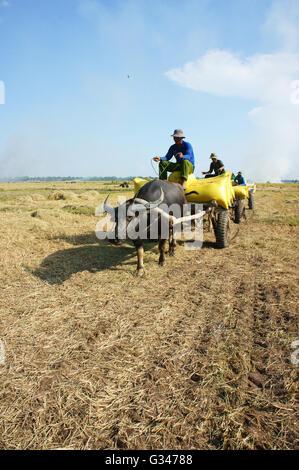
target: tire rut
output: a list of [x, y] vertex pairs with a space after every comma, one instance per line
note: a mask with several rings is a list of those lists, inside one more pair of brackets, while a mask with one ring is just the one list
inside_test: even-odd
[[[274, 435], [278, 434], [285, 420], [285, 407], [287, 403], [290, 408], [294, 405], [292, 398], [292, 393], [286, 385], [293, 372], [290, 366], [289, 353], [285, 348], [284, 339], [286, 335], [280, 333], [287, 331], [290, 323], [287, 310], [283, 303], [285, 297], [281, 293], [280, 289], [272, 285], [265, 285], [261, 282], [254, 282], [251, 333], [251, 346], [250, 359], [251, 367], [247, 377], [247, 398], [251, 404], [247, 417], [248, 425], [255, 433], [260, 427], [260, 423], [263, 423], [262, 427], [264, 438], [273, 439]], [[266, 445], [261, 443], [262, 447]]]

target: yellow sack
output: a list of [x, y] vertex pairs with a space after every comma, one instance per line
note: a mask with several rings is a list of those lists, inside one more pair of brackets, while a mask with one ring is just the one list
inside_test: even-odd
[[148, 181], [144, 179], [137, 177], [135, 178], [134, 179], [134, 194], [136, 194], [142, 186], [144, 186], [147, 182], [148, 184]]
[[[168, 181], [181, 184], [182, 183], [181, 172], [179, 171], [175, 171], [169, 175], [168, 180]], [[197, 181], [195, 176], [192, 172], [192, 174], [189, 174], [187, 181], [187, 187], [188, 189], [188, 185], [195, 181]]]
[[[189, 174], [187, 182], [187, 188], [185, 191], [187, 201], [200, 203], [209, 202], [215, 199], [219, 206], [228, 209], [230, 202], [234, 199], [235, 195], [231, 181], [231, 173], [227, 171], [223, 174], [216, 177], [209, 178], [197, 179], [194, 174]], [[148, 181], [141, 178], [134, 178], [134, 190], [136, 194], [141, 187], [145, 185]], [[180, 172], [173, 172], [169, 177], [169, 181], [173, 182], [180, 183], [181, 179]], [[187, 194], [193, 191], [197, 192], [192, 194]]]
[[[143, 186], [149, 181], [144, 179], [137, 177], [135, 178], [134, 179], [134, 193], [136, 194], [142, 186]], [[178, 171], [174, 171], [176, 172], [171, 173], [169, 177], [168, 181], [177, 183], [181, 183], [181, 173]], [[194, 174], [190, 174], [187, 181], [187, 186], [188, 188], [188, 184], [194, 181], [196, 181], [196, 178]]]
[[238, 199], [243, 199], [248, 198], [248, 188], [245, 186], [240, 186], [236, 185], [238, 186], [233, 186], [233, 189], [236, 197], [240, 198]]
[[[200, 203], [209, 202], [215, 199], [219, 206], [223, 207], [224, 209], [228, 209], [231, 201], [234, 199], [235, 195], [232, 185], [231, 178], [231, 173], [228, 171], [223, 174], [215, 177], [210, 178], [196, 179], [187, 184], [187, 188], [185, 192], [187, 201]], [[195, 191], [196, 193], [188, 195], [191, 191]]]

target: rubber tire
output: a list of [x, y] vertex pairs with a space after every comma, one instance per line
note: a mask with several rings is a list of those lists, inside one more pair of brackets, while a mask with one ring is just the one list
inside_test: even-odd
[[228, 237], [228, 232], [227, 234], [228, 229], [230, 232], [229, 224], [230, 220], [229, 211], [227, 210], [223, 210], [218, 213], [218, 217], [217, 226], [215, 231], [216, 239], [216, 247], [222, 249], [228, 247], [230, 242], [230, 237]]
[[254, 201], [253, 194], [251, 193], [249, 193], [248, 202], [248, 208], [251, 210], [255, 209], [254, 208]]
[[244, 208], [244, 201], [242, 200], [238, 200], [235, 207], [235, 214], [234, 221], [236, 224], [240, 224], [243, 216]]

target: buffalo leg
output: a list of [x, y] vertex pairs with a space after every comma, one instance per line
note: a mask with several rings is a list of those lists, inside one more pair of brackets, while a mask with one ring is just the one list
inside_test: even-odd
[[176, 244], [174, 234], [174, 228], [172, 224], [170, 224], [169, 231], [170, 229], [169, 236], [169, 252], [168, 252], [170, 256], [174, 256], [175, 252]]
[[144, 267], [143, 262], [144, 250], [143, 245], [141, 240], [136, 240], [135, 243], [135, 245], [137, 253], [137, 268], [136, 275], [140, 277], [141, 276], [144, 274]]
[[159, 239], [159, 252], [160, 250], [159, 265], [162, 266], [163, 266], [165, 262], [165, 258], [166, 244], [167, 239]]

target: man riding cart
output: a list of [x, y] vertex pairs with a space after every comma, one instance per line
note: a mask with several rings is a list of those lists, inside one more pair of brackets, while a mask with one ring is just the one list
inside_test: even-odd
[[[187, 185], [188, 176], [194, 172], [195, 165], [194, 162], [194, 155], [192, 145], [188, 142], [184, 141], [185, 137], [183, 131], [180, 129], [176, 129], [172, 135], [175, 142], [169, 149], [165, 157], [161, 157], [157, 156], [152, 159], [156, 162], [159, 162], [159, 179], [167, 180], [167, 172], [172, 172], [179, 171], [181, 177], [182, 183], [181, 183], [184, 190], [186, 189]], [[169, 161], [172, 157], [176, 157], [176, 164]]]
[[241, 171], [240, 170], [234, 180], [234, 183], [238, 184], [236, 185], [246, 186], [246, 182], [244, 176], [243, 176]]
[[[225, 170], [224, 165], [222, 161], [218, 159], [218, 156], [214, 153], [212, 153], [210, 157], [210, 158], [212, 161], [210, 165], [210, 168], [208, 172], [202, 172], [203, 175], [205, 175], [205, 178], [209, 178], [213, 177], [218, 176], [225, 173]], [[214, 175], [213, 173], [214, 171]]]

